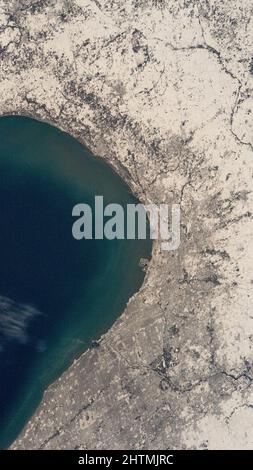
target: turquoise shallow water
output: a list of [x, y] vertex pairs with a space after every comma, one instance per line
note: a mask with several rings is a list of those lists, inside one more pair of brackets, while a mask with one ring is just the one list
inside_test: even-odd
[[139, 265], [140, 258], [151, 258], [151, 240], [74, 240], [72, 236], [72, 207], [82, 201], [94, 205], [94, 195], [103, 195], [105, 204], [113, 202], [120, 203], [125, 208], [126, 204], [138, 202], [122, 179], [102, 160], [91, 155], [88, 150], [73, 138], [51, 126], [25, 117], [0, 117], [0, 215], [1, 219], [0, 240], [0, 400], [0, 448], [6, 448], [15, 438], [38, 405], [45, 388], [65, 370], [72, 360], [88, 347], [92, 339], [96, 339], [110, 327], [124, 309], [128, 300], [140, 287], [145, 276]]

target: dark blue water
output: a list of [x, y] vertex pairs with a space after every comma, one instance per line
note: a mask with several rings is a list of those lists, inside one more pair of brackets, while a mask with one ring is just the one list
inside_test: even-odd
[[103, 195], [105, 204], [115, 202], [124, 205], [138, 202], [119, 176], [100, 159], [92, 156], [86, 148], [68, 135], [49, 125], [25, 117], [1, 117], [0, 125], [0, 278], [0, 447], [5, 448], [13, 441], [36, 408], [46, 387], [70, 364], [72, 360], [91, 344], [91, 340], [97, 338], [109, 328], [124, 309], [128, 300], [139, 288], [145, 275], [139, 266], [140, 257], [149, 258], [151, 253], [151, 242], [143, 240], [74, 240], [72, 236], [72, 209], [75, 204], [82, 202], [94, 205], [94, 195]]

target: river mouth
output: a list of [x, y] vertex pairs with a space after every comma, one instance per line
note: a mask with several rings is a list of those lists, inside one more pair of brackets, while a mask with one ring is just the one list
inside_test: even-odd
[[107, 331], [123, 311], [130, 297], [138, 291], [144, 280], [144, 273], [139, 264], [141, 258], [151, 258], [152, 244], [150, 240], [75, 240], [72, 235], [72, 208], [80, 202], [94, 206], [95, 195], [103, 195], [105, 204], [117, 203], [124, 207], [138, 202], [122, 179], [102, 160], [91, 155], [86, 148], [70, 136], [49, 125], [29, 118], [17, 116], [0, 117], [0, 257], [1, 265], [0, 288], [0, 448], [7, 448], [16, 437], [38, 405], [45, 389], [66, 369], [73, 359], [90, 346], [92, 341]]

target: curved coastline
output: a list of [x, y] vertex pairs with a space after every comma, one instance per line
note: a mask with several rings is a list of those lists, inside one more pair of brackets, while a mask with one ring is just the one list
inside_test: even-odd
[[[29, 413], [29, 418], [31, 415], [31, 411], [33, 411], [36, 409], [44, 394], [45, 389], [46, 388], [47, 390], [49, 385], [50, 387], [50, 383], [54, 383], [57, 379], [66, 369], [67, 368], [68, 369], [73, 360], [75, 360], [80, 356], [86, 353], [87, 353], [87, 348], [88, 344], [87, 343], [86, 347], [81, 346], [82, 341], [81, 343], [80, 341], [80, 347], [78, 351], [76, 351], [75, 355], [72, 354], [72, 359], [70, 360], [66, 360], [63, 367], [55, 374], [50, 378], [49, 383], [47, 380], [46, 386], [43, 387], [44, 389], [43, 391], [38, 389], [38, 392], [36, 400], [36, 405], [33, 410], [31, 409]], [[95, 340], [101, 336], [101, 332], [102, 332], [104, 337], [104, 335], [108, 329], [108, 327], [104, 328], [103, 329], [99, 334], [92, 337], [92, 340]], [[98, 157], [92, 156], [92, 159], [96, 158], [99, 164], [104, 164], [106, 169], [106, 162], [102, 159]], [[19, 411], [17, 415], [16, 413], [16, 421], [19, 422]], [[64, 131], [67, 137], [72, 139], [72, 136]], [[22, 407], [25, 406], [25, 401], [27, 400], [24, 400], [21, 409], [23, 409]], [[120, 315], [122, 314], [122, 310], [121, 310], [117, 313]], [[143, 280], [145, 276], [143, 272], [142, 278]], [[29, 392], [27, 395], [27, 399], [29, 400]], [[59, 132], [58, 128], [55, 126], [57, 132]], [[23, 115], [22, 115], [25, 120], [27, 118]], [[147, 253], [144, 249], [144, 253], [146, 253], [147, 255]], [[45, 125], [49, 124], [50, 123], [45, 123]], [[123, 185], [126, 185], [125, 181]], [[12, 115], [14, 119], [16, 118]], [[130, 189], [127, 185], [126, 188], [127, 186], [130, 191]], [[10, 114], [7, 115], [10, 117]], [[38, 121], [36, 118], [34, 119]], [[89, 154], [91, 155], [90, 151]]]

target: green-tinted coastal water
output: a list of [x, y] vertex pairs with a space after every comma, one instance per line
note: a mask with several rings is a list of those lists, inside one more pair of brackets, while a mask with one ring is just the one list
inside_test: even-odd
[[86, 148], [68, 135], [48, 125], [28, 118], [12, 117], [0, 117], [0, 270], [0, 448], [5, 448], [13, 441], [38, 405], [46, 387], [64, 371], [74, 358], [90, 346], [92, 340], [97, 338], [108, 329], [122, 312], [128, 300], [140, 287], [145, 276], [139, 265], [140, 258], [150, 258], [152, 242], [143, 240], [88, 240], [76, 241], [72, 236], [72, 207], [82, 201], [94, 206], [94, 195], [104, 195], [104, 204], [115, 202], [123, 205], [138, 202], [119, 176], [100, 159], [91, 155]]

